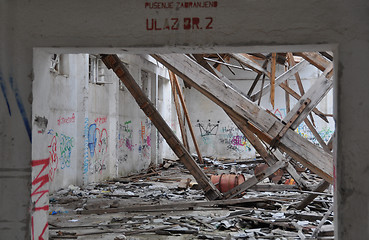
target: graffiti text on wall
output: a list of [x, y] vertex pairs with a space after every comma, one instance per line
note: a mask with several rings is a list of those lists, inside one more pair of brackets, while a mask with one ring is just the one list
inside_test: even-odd
[[199, 122], [199, 120], [198, 119], [196, 126], [200, 129], [201, 137], [203, 137], [211, 135], [216, 135], [218, 131], [219, 125], [219, 121], [216, 123], [211, 123], [210, 121], [206, 124]]
[[125, 146], [127, 150], [132, 151], [134, 150], [134, 146], [132, 138], [132, 131], [133, 133], [132, 127], [131, 125], [132, 121], [127, 121], [123, 123], [125, 124], [121, 124], [119, 125], [118, 142], [118, 149], [122, 149]]
[[56, 171], [58, 167], [60, 161], [60, 168], [63, 169], [67, 167], [68, 169], [71, 165], [71, 158], [72, 150], [74, 146], [74, 138], [61, 133], [62, 134], [60, 134], [56, 132], [55, 133], [53, 129], [50, 129], [47, 134], [52, 136], [50, 144], [48, 145], [50, 162], [49, 165], [50, 165], [49, 174], [50, 180], [51, 182], [54, 178]]
[[73, 112], [72, 116], [68, 117], [59, 117], [57, 121], [58, 126], [63, 125], [61, 124], [75, 123], [75, 115]]
[[[91, 158], [90, 164], [95, 173], [102, 173], [102, 171], [106, 169], [106, 162], [108, 147], [108, 133], [105, 127], [100, 128], [98, 125], [100, 125], [100, 122], [107, 122], [105, 121], [101, 121], [99, 120], [95, 123], [89, 125], [88, 134], [88, 145], [89, 151]], [[103, 118], [100, 119], [106, 119], [107, 117]]]
[[139, 148], [138, 150], [142, 160], [149, 160], [151, 152], [151, 141], [150, 137], [151, 129], [151, 121], [148, 119], [146, 119], [144, 123], [141, 121], [140, 137], [140, 141]]

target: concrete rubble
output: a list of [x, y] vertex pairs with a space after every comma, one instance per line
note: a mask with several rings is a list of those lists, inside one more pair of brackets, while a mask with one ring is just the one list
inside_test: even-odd
[[[194, 178], [182, 164], [174, 160], [166, 160], [160, 168], [150, 168], [146, 171], [136, 175], [96, 184], [90, 184], [82, 188], [71, 185], [67, 188], [59, 190], [50, 196], [49, 224], [50, 230], [50, 239], [113, 239], [117, 240], [126, 239], [334, 239], [333, 232], [333, 216], [332, 212], [333, 198], [331, 189], [319, 194], [317, 198], [302, 210], [296, 210], [295, 206], [311, 192], [300, 190], [297, 186], [283, 184], [290, 177], [285, 173], [277, 184], [267, 178], [252, 188], [243, 193], [242, 197], [235, 199], [206, 201], [203, 191], [198, 186]], [[200, 166], [208, 177], [213, 174], [230, 173], [231, 170], [244, 174], [246, 179], [252, 176], [254, 169], [261, 159], [254, 159], [244, 160], [242, 164], [237, 164], [240, 160], [217, 159], [204, 156], [205, 164]], [[318, 184], [322, 179], [306, 170], [301, 174], [311, 186]], [[324, 224], [320, 224], [323, 218]]]

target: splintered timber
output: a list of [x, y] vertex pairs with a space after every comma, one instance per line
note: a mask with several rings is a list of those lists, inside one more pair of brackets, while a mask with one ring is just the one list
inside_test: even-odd
[[218, 6], [218, 2], [216, 1], [210, 1], [196, 2], [187, 1], [183, 2], [145, 2], [145, 8], [150, 9], [168, 9], [177, 8], [175, 9], [184, 8], [215, 8]]

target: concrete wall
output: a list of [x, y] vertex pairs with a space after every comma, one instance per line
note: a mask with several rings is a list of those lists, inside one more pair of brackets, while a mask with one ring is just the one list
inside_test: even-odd
[[[39, 51], [34, 58], [34, 66], [35, 80], [33, 86], [33, 117], [34, 121], [32, 150], [34, 155], [47, 148], [49, 153], [49, 191], [53, 192], [58, 189], [67, 187], [72, 184], [81, 185], [136, 173], [149, 167], [151, 163], [155, 165], [162, 163], [162, 157], [172, 157], [173, 153], [169, 147], [158, 143], [160, 139], [157, 135], [156, 129], [138, 106], [128, 90], [120, 83], [118, 78], [100, 62], [98, 68], [100, 69], [98, 83], [91, 81], [89, 74], [89, 54], [61, 54], [57, 72], [50, 70], [50, 65], [53, 54]], [[150, 98], [158, 103], [160, 110], [175, 132], [177, 125], [172, 121], [171, 104], [171, 90], [168, 86], [167, 71], [162, 67], [155, 65], [156, 61], [145, 56], [148, 60], [137, 55], [120, 55], [132, 75]], [[152, 93], [158, 80], [159, 94]], [[152, 145], [152, 135], [155, 141]]]
[[[66, 53], [161, 52], [237, 52], [308, 51], [333, 50], [335, 55], [335, 107], [334, 111], [337, 133], [335, 145], [336, 192], [336, 239], [369, 239], [369, 233], [369, 190], [366, 183], [369, 169], [367, 139], [369, 132], [367, 121], [369, 117], [368, 99], [369, 85], [366, 78], [369, 74], [366, 58], [369, 51], [369, 31], [367, 26], [369, 3], [365, 0], [349, 1], [343, 0], [285, 1], [217, 0], [217, 7], [192, 9], [181, 8], [175, 9], [157, 9], [145, 8], [145, 1], [141, 0], [71, 1], [42, 0], [37, 1], [13, 0], [0, 2], [0, 85], [1, 89], [0, 106], [0, 146], [1, 208], [0, 230], [3, 238], [12, 239], [47, 238], [47, 205], [43, 197], [48, 183], [48, 148], [46, 147], [31, 155], [32, 133], [32, 101], [33, 61], [34, 51], [40, 48], [51, 48]], [[165, 18], [181, 18], [181, 29], [151, 30], [146, 25], [146, 21], [154, 19], [163, 23]], [[185, 29], [182, 20], [189, 17], [198, 17], [206, 24], [200, 29]]]
[[[199, 143], [200, 151], [204, 156], [210, 156], [224, 158], [254, 158], [256, 153], [250, 142], [244, 137], [242, 133], [219, 106], [218, 106], [196, 90], [192, 88], [191, 89], [185, 88], [186, 97], [193, 126]], [[232, 81], [241, 90], [246, 94], [257, 74], [253, 72], [235, 69], [231, 69], [235, 72], [235, 76], [225, 67], [221, 67], [222, 74]], [[287, 113], [285, 97], [285, 91], [279, 87], [276, 87], [275, 100], [275, 106], [273, 107], [270, 102], [270, 93], [263, 96], [261, 103], [261, 107], [267, 109], [281, 119], [285, 117]], [[318, 117], [314, 116], [317, 131], [326, 142], [330, 139], [335, 129], [335, 124], [333, 118], [327, 123]], [[310, 65], [302, 70], [300, 75], [306, 92], [322, 72], [313, 66]], [[331, 90], [327, 97], [322, 100], [317, 108], [325, 113], [333, 114], [333, 91]], [[303, 137], [318, 145], [319, 143], [304, 122], [295, 130]], [[289, 86], [297, 92], [299, 91], [294, 77], [289, 80]], [[276, 77], [284, 72], [284, 66], [277, 65], [277, 70]], [[290, 97], [290, 108], [292, 109], [297, 102], [293, 97]], [[260, 81], [255, 88], [254, 93], [260, 90], [261, 84]], [[264, 86], [269, 83], [269, 79], [267, 78]], [[194, 152], [193, 144], [190, 149]], [[238, 63], [232, 62], [236, 66]]]

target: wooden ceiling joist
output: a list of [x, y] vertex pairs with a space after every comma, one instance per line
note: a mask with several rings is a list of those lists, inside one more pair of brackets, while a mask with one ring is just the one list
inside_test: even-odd
[[[256, 127], [266, 141], [269, 144], [280, 132], [284, 128], [285, 124], [271, 116], [266, 111], [255, 104], [239, 93], [226, 83], [221, 80], [202, 67], [191, 59], [184, 55], [180, 54], [169, 54], [167, 55], [153, 55], [154, 58], [176, 74], [226, 111], [230, 115], [234, 118], [244, 123], [249, 122]], [[324, 150], [305, 139], [291, 129], [287, 129], [280, 141], [278, 148], [292, 157], [329, 182], [333, 182], [333, 159], [332, 154], [325, 152]]]
[[[302, 61], [279, 76], [275, 79], [275, 85], [278, 86], [286, 80], [290, 78], [297, 72], [301, 70], [310, 64], [306, 61]], [[251, 96], [251, 100], [255, 102], [256, 101], [259, 99], [260, 95], [262, 96], [268, 93], [271, 89], [271, 85], [269, 83], [268, 85], [264, 87], [262, 91], [261, 90]]]

